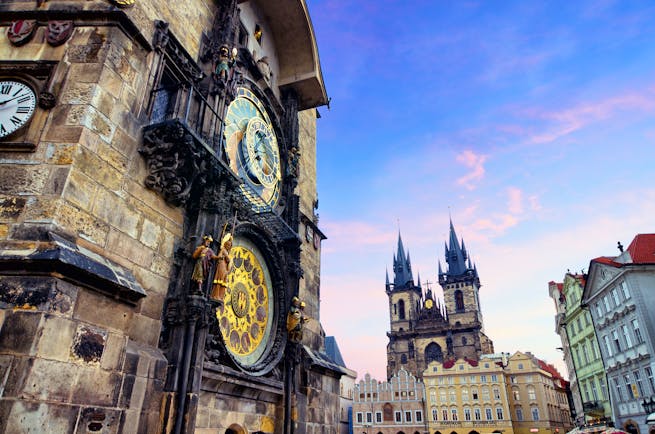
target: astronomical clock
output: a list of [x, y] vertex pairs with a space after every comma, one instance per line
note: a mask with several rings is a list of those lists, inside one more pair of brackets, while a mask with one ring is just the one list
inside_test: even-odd
[[[280, 147], [273, 123], [263, 102], [247, 87], [238, 87], [233, 101], [228, 106], [225, 118], [223, 155], [228, 166], [240, 179], [240, 195], [253, 213], [236, 226], [230, 256], [233, 265], [226, 279], [225, 297], [216, 309], [216, 316], [223, 343], [231, 360], [243, 371], [253, 375], [264, 375], [271, 371], [283, 355], [284, 331], [283, 322], [286, 305], [284, 280], [280, 262], [280, 254], [262, 226], [269, 224], [271, 219], [280, 219], [279, 215], [273, 212], [278, 206], [282, 185]], [[267, 215], [267, 219], [258, 219], [262, 215]]]
[[270, 370], [270, 362], [280, 359], [274, 352], [274, 341], [279, 337], [277, 327], [279, 316], [277, 310], [275, 286], [269, 270], [269, 261], [256, 244], [247, 237], [237, 235], [230, 253], [232, 260], [232, 269], [226, 280], [227, 287], [223, 303], [218, 306], [216, 315], [225, 346], [232, 360], [243, 370], [252, 374], [263, 374]]
[[224, 152], [230, 167], [243, 181], [241, 188], [244, 194], [250, 200], [256, 212], [276, 207], [279, 199], [281, 178], [280, 155], [277, 138], [269, 116], [264, 106], [254, 93], [243, 87], [237, 89], [237, 96], [228, 107], [225, 126], [225, 147]]

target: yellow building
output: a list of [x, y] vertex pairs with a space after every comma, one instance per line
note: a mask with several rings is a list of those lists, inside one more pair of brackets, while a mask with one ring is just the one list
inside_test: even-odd
[[509, 401], [501, 355], [482, 355], [481, 360], [460, 359], [452, 361], [430, 363], [423, 374], [426, 390], [426, 416], [430, 433], [441, 434], [486, 434], [495, 433], [514, 434], [509, 408]]
[[539, 359], [530, 353], [517, 352], [507, 359], [505, 373], [513, 426], [514, 434], [552, 434], [568, 432], [572, 427], [572, 423], [566, 393], [568, 385], [554, 367]]

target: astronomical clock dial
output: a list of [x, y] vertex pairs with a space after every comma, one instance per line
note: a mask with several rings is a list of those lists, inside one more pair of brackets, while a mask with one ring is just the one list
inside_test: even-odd
[[33, 115], [36, 106], [37, 98], [32, 88], [21, 82], [10, 80], [4, 80], [0, 82], [0, 138], [6, 137], [25, 125], [26, 125]]
[[227, 287], [223, 303], [217, 309], [216, 314], [225, 345], [235, 362], [245, 369], [258, 363], [266, 354], [273, 331], [274, 309], [275, 303], [271, 278], [263, 255], [253, 243], [243, 238], [236, 238], [230, 253], [233, 263], [233, 267], [226, 280]]
[[274, 207], [278, 201], [281, 178], [280, 157], [277, 139], [269, 117], [261, 101], [249, 90], [245, 88], [238, 88], [237, 96], [228, 108], [225, 123], [225, 152], [230, 168], [244, 180], [242, 187], [246, 196], [250, 199], [255, 208]]

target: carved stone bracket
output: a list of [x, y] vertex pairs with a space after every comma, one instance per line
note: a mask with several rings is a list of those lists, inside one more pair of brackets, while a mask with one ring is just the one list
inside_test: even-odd
[[145, 184], [150, 188], [162, 194], [165, 200], [171, 204], [177, 206], [184, 205], [188, 200], [196, 179], [200, 176], [205, 165], [201, 159], [201, 155], [195, 142], [194, 137], [186, 127], [176, 120], [148, 126], [144, 130], [144, 145], [139, 151], [146, 159], [149, 173], [145, 180]]

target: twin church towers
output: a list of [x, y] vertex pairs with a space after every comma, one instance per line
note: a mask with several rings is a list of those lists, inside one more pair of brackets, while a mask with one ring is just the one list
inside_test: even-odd
[[402, 367], [418, 378], [422, 378], [423, 372], [431, 361], [438, 361], [447, 364], [458, 359], [478, 360], [480, 355], [494, 353], [492, 341], [485, 335], [479, 297], [480, 282], [477, 270], [468, 255], [463, 240], [459, 242], [451, 220], [449, 240], [445, 247], [446, 271], [442, 270], [441, 261], [438, 262], [438, 279], [443, 291], [443, 301], [438, 300], [429, 287], [424, 291], [419, 280], [415, 283], [412, 273], [409, 255], [405, 250], [399, 233], [397, 252], [394, 256], [393, 263], [394, 280], [390, 282], [388, 272], [386, 279], [386, 290], [389, 300], [390, 323], [389, 340], [387, 347], [387, 377], [389, 378]]

